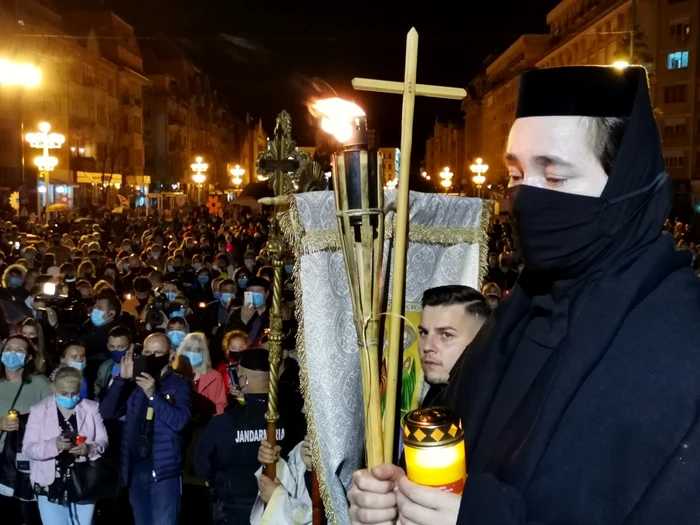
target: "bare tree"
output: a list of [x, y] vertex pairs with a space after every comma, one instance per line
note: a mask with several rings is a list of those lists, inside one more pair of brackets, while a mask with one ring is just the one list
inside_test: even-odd
[[100, 139], [100, 148], [98, 163], [98, 169], [101, 174], [102, 191], [102, 204], [106, 204], [110, 185], [116, 172], [122, 171], [123, 157], [122, 139], [123, 133], [118, 121], [110, 117], [108, 126], [102, 131]]

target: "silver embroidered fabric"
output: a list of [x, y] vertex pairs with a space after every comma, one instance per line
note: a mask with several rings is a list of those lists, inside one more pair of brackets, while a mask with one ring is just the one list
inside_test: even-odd
[[[359, 353], [342, 251], [317, 252], [303, 255], [300, 261], [300, 274], [308, 386], [322, 465], [318, 472], [321, 483], [327, 487], [332, 503], [331, 515], [339, 525], [350, 524], [346, 494], [351, 486], [353, 474], [363, 463], [364, 427]], [[420, 303], [424, 289], [449, 284], [460, 284], [478, 287], [480, 270], [480, 248], [478, 243], [447, 246], [410, 243], [408, 250], [406, 300], [408, 309], [412, 303]], [[481, 226], [482, 200], [410, 192], [410, 224], [460, 228]], [[338, 230], [333, 192], [313, 192], [295, 195], [303, 236], [312, 232]], [[387, 207], [395, 201], [397, 191], [388, 191], [385, 195]], [[387, 253], [393, 245], [393, 241], [385, 241], [385, 273]], [[391, 212], [386, 221], [394, 220]]]

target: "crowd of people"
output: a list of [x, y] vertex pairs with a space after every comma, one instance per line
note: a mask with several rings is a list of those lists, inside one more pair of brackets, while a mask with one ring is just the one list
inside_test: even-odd
[[292, 255], [285, 262], [283, 309], [284, 348], [279, 390], [281, 418], [277, 427], [276, 448], [267, 443], [265, 414], [269, 386], [268, 335], [271, 280], [275, 274], [266, 249], [270, 216], [239, 207], [220, 217], [197, 210], [177, 213], [174, 219], [106, 215], [98, 220], [58, 217], [43, 225], [28, 222], [0, 223], [0, 340], [0, 512], [8, 525], [88, 525], [92, 523], [134, 523], [138, 525], [215, 522], [248, 523], [256, 501], [268, 502], [279, 483], [256, 475], [262, 464], [286, 459], [311, 468], [296, 359]]

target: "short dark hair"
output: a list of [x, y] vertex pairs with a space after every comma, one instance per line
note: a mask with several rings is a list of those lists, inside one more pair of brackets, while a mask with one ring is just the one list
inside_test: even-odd
[[130, 345], [133, 341], [133, 334], [131, 330], [127, 327], [123, 326], [116, 326], [109, 331], [108, 337], [121, 338], [123, 337], [128, 339]]
[[140, 293], [144, 293], [152, 291], [152, 284], [149, 278], [144, 276], [140, 276], [135, 278], [133, 286], [135, 292]]
[[487, 318], [492, 314], [492, 309], [488, 304], [484, 296], [476, 290], [468, 286], [460, 285], [446, 285], [425, 290], [422, 301], [423, 309], [427, 306], [441, 306], [464, 305], [467, 314], [479, 318]]
[[618, 153], [629, 121], [629, 117], [601, 117], [595, 119], [595, 138], [594, 146], [595, 152], [606, 174], [610, 176], [612, 171], [613, 165]]
[[110, 308], [115, 311], [115, 318], [118, 319], [122, 313], [121, 303], [115, 291], [111, 288], [103, 288], [96, 296], [96, 301], [102, 300], [106, 300], [109, 304]]

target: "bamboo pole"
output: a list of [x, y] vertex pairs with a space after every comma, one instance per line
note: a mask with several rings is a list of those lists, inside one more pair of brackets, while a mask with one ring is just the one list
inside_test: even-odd
[[403, 338], [402, 330], [403, 324], [400, 320], [404, 314], [406, 259], [408, 238], [409, 190], [410, 163], [412, 144], [412, 136], [416, 88], [418, 41], [418, 33], [413, 27], [407, 37], [402, 120], [400, 173], [398, 187], [392, 293], [391, 316], [392, 320], [387, 353], [387, 382], [384, 427], [384, 461], [392, 464], [393, 458], [398, 376]]
[[[404, 94], [404, 83], [400, 82], [389, 81], [361, 78], [354, 78], [352, 81], [353, 88], [357, 90], [396, 94]], [[462, 100], [466, 97], [467, 93], [465, 89], [421, 84], [415, 84], [415, 96], [424, 96], [428, 97], [458, 100]]]

